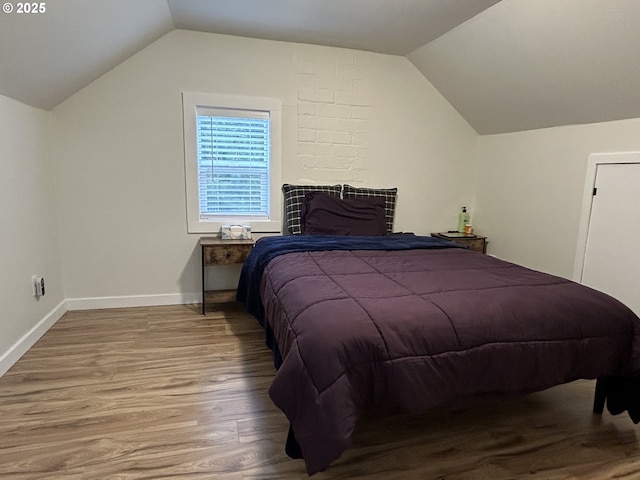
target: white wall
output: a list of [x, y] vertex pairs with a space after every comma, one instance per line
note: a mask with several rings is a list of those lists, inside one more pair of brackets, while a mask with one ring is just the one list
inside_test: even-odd
[[[64, 298], [60, 261], [53, 177], [50, 159], [49, 113], [29, 106], [0, 95], [0, 130], [2, 138], [0, 147], [0, 375], [63, 313], [61, 304]], [[43, 275], [46, 282], [46, 294], [38, 300], [33, 296], [32, 275]]]
[[342, 49], [174, 30], [52, 110], [55, 168], [65, 290], [71, 308], [82, 303], [73, 300], [110, 297], [146, 303], [185, 299], [191, 301], [200, 290], [198, 236], [186, 234], [181, 95], [182, 90], [281, 98], [283, 108], [283, 183], [332, 182], [374, 187], [399, 187], [396, 229], [422, 233], [454, 227], [459, 206], [473, 202], [473, 149], [477, 135], [406, 58]]
[[[477, 158], [476, 209], [474, 222], [490, 236], [489, 253], [511, 261], [572, 279], [588, 157], [592, 153], [640, 151], [640, 119], [595, 124], [560, 127], [499, 135], [479, 136], [476, 154]], [[624, 234], [624, 225], [620, 225], [620, 234]]]

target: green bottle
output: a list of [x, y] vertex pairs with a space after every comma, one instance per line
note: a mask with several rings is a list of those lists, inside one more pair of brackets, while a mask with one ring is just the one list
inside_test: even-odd
[[458, 225], [458, 232], [463, 233], [465, 229], [465, 225], [470, 223], [470, 216], [466, 209], [466, 206], [463, 206], [462, 209], [461, 213], [459, 214]]

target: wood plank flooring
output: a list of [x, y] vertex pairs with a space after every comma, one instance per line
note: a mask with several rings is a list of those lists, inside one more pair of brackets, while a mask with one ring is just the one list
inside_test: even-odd
[[[303, 461], [289, 459], [282, 451], [288, 425], [282, 413], [271, 402], [266, 391], [274, 374], [270, 353], [264, 345], [263, 333], [254, 319], [236, 307], [200, 315], [197, 305], [67, 312], [0, 380], [0, 479], [210, 479], [233, 480], [256, 479], [306, 479]], [[315, 475], [313, 479], [493, 479], [640, 479], [640, 430], [627, 416], [591, 415], [594, 382], [582, 381], [521, 397], [473, 398], [419, 416], [366, 414], [358, 426], [354, 446], [326, 471]]]

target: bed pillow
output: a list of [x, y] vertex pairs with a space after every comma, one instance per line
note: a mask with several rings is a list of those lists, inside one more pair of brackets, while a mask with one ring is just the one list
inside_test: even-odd
[[385, 201], [385, 214], [387, 233], [392, 234], [395, 211], [397, 188], [382, 189], [360, 188], [355, 187], [345, 184], [343, 187], [343, 199], [353, 198], [382, 197]]
[[386, 235], [387, 231], [385, 215], [385, 200], [381, 197], [340, 199], [321, 192], [311, 192], [306, 195], [301, 209], [301, 230], [304, 235], [353, 235], [376, 236]]
[[284, 184], [282, 187], [284, 198], [285, 222], [287, 233], [293, 235], [301, 234], [301, 221], [300, 223], [301, 208], [306, 194], [315, 191], [323, 192], [333, 197], [341, 198], [342, 185], [298, 185]]

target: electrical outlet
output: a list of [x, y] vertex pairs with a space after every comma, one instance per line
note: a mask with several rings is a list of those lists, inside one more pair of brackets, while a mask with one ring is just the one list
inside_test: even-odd
[[41, 276], [32, 276], [32, 282], [34, 290], [34, 295], [37, 299], [38, 298], [45, 295], [45, 282], [43, 277]]

